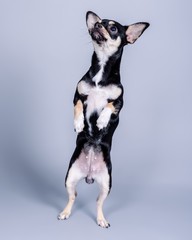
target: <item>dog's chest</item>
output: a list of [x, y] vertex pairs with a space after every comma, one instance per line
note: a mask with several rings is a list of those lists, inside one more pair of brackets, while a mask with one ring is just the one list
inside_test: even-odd
[[112, 101], [118, 98], [120, 95], [122, 91], [119, 87], [113, 84], [111, 84], [107, 86], [101, 86], [99, 85], [93, 86], [89, 84], [84, 81], [80, 81], [78, 85], [78, 91], [80, 95], [88, 96], [84, 104], [86, 104], [87, 110], [86, 108], [87, 116], [89, 116], [94, 112], [96, 111], [99, 114], [106, 105], [107, 105], [108, 101], [109, 100], [113, 100]]

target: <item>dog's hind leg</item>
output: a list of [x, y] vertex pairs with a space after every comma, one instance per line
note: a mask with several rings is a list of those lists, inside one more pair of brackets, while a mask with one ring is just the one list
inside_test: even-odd
[[104, 171], [98, 176], [95, 179], [98, 183], [100, 187], [100, 192], [97, 201], [97, 224], [102, 227], [105, 228], [107, 228], [111, 226], [105, 218], [103, 212], [103, 204], [105, 200], [109, 193], [110, 189], [110, 178], [111, 176], [109, 175], [107, 167], [106, 167]]
[[85, 177], [82, 172], [77, 165], [75, 161], [69, 170], [66, 181], [66, 186], [68, 194], [69, 199], [67, 204], [63, 211], [58, 215], [58, 220], [62, 220], [67, 219], [70, 217], [73, 205], [74, 204], [77, 193], [76, 192], [76, 186], [79, 181], [83, 178]]

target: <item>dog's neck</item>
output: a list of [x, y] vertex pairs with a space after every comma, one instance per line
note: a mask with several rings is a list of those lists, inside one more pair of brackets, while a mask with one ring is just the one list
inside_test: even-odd
[[[98, 85], [98, 83], [105, 85], [105, 84], [109, 84], [109, 81], [112, 82], [114, 74], [116, 76], [115, 78], [117, 82], [117, 78], [120, 74], [120, 66], [123, 50], [123, 48], [119, 48], [118, 51], [112, 54], [106, 52], [106, 51], [99, 49], [102, 51], [98, 51], [98, 49], [96, 49], [95, 50], [92, 57], [92, 63], [90, 68], [89, 71], [90, 76], [93, 82], [97, 85]], [[120, 82], [120, 78], [119, 76], [119, 80]]]

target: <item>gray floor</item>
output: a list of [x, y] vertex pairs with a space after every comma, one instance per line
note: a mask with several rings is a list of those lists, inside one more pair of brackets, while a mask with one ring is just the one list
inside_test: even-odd
[[[126, 236], [132, 239], [167, 239], [169, 240], [190, 239], [192, 234], [191, 225], [192, 220], [191, 209], [192, 195], [187, 188], [168, 186], [152, 186], [127, 184], [120, 181], [114, 184], [113, 190], [106, 202], [105, 209], [105, 214], [111, 224], [110, 229], [102, 229], [96, 225], [95, 218], [95, 201], [97, 194], [97, 187], [82, 184], [78, 187], [79, 193], [71, 218], [66, 221], [58, 221], [56, 217], [58, 213], [63, 207], [66, 201], [66, 197], [62, 187], [59, 188], [56, 184], [52, 186], [48, 182], [38, 181], [36, 187], [23, 181], [28, 181], [29, 179], [23, 179], [22, 184], [18, 180], [18, 184], [24, 185], [22, 192], [17, 190], [21, 186], [14, 186], [10, 189], [4, 190], [1, 196], [1, 236], [5, 239], [9, 239], [13, 238], [18, 239], [59, 239], [63, 237], [67, 237], [83, 239], [91, 238], [92, 239], [104, 238], [117, 239], [118, 236]], [[59, 185], [59, 177], [55, 176], [54, 181]], [[34, 176], [34, 179], [30, 179], [31, 181], [37, 181], [38, 177]], [[125, 174], [124, 179], [127, 179]]]
[[[192, 39], [191, 16], [191, 2], [186, 0], [180, 1], [169, 0], [155, 1], [150, 0], [126, 1], [91, 1], [85, 0], [80, 3], [73, 1], [66, 3], [60, 0], [52, 1], [41, 0], [35, 1], [0, 1], [0, 26], [1, 30], [0, 49], [0, 200], [0, 238], [4, 240], [57, 239], [114, 239], [149, 240], [192, 240], [192, 234], [192, 124], [191, 92], [192, 86], [191, 62], [192, 56], [191, 45]], [[78, 187], [78, 197], [71, 218], [66, 221], [58, 221], [57, 216], [66, 204], [67, 198], [64, 186], [64, 178], [75, 144], [76, 134], [73, 130], [73, 110], [72, 101], [76, 83], [89, 67], [92, 49], [85, 22], [85, 14], [87, 10], [95, 11], [100, 17], [116, 19], [124, 24], [129, 24], [140, 21], [149, 21], [152, 25], [134, 45], [126, 47], [123, 57], [121, 73], [125, 92], [125, 104], [120, 116], [120, 125], [115, 133], [112, 151], [113, 173], [113, 187], [111, 193], [105, 203], [104, 210], [106, 217], [111, 224], [110, 229], [102, 229], [96, 225], [96, 199], [99, 191], [96, 183], [90, 186], [81, 181]]]
[[78, 195], [72, 215], [67, 221], [57, 221], [57, 215], [64, 206], [67, 200], [66, 193], [63, 185], [64, 169], [61, 168], [63, 162], [57, 162], [57, 164], [46, 165], [45, 162], [50, 162], [49, 158], [38, 163], [25, 159], [15, 153], [13, 158], [9, 163], [9, 159], [3, 162], [4, 176], [1, 191], [1, 233], [2, 239], [9, 239], [13, 238], [18, 239], [59, 239], [63, 237], [67, 237], [85, 239], [89, 238], [94, 239], [102, 238], [107, 239], [117, 239], [118, 236], [126, 236], [132, 239], [155, 239], [168, 240], [191, 239], [192, 205], [191, 207], [192, 197], [191, 187], [188, 186], [168, 184], [153, 184], [154, 167], [148, 165], [139, 167], [138, 163], [142, 164], [140, 160], [131, 158], [128, 152], [127, 157], [127, 169], [124, 168], [123, 158], [120, 154], [122, 160], [118, 161], [118, 155], [114, 154], [113, 188], [111, 193], [106, 201], [104, 209], [107, 218], [112, 226], [108, 229], [102, 229], [96, 225], [95, 217], [96, 209], [96, 199], [98, 192], [97, 184], [87, 185], [83, 180], [78, 187]]

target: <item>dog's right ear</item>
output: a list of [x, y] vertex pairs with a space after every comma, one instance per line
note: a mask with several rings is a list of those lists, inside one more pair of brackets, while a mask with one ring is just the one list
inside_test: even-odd
[[101, 20], [94, 12], [90, 11], [88, 11], [86, 15], [86, 21], [88, 29], [91, 30], [94, 26], [96, 22], [101, 22]]

